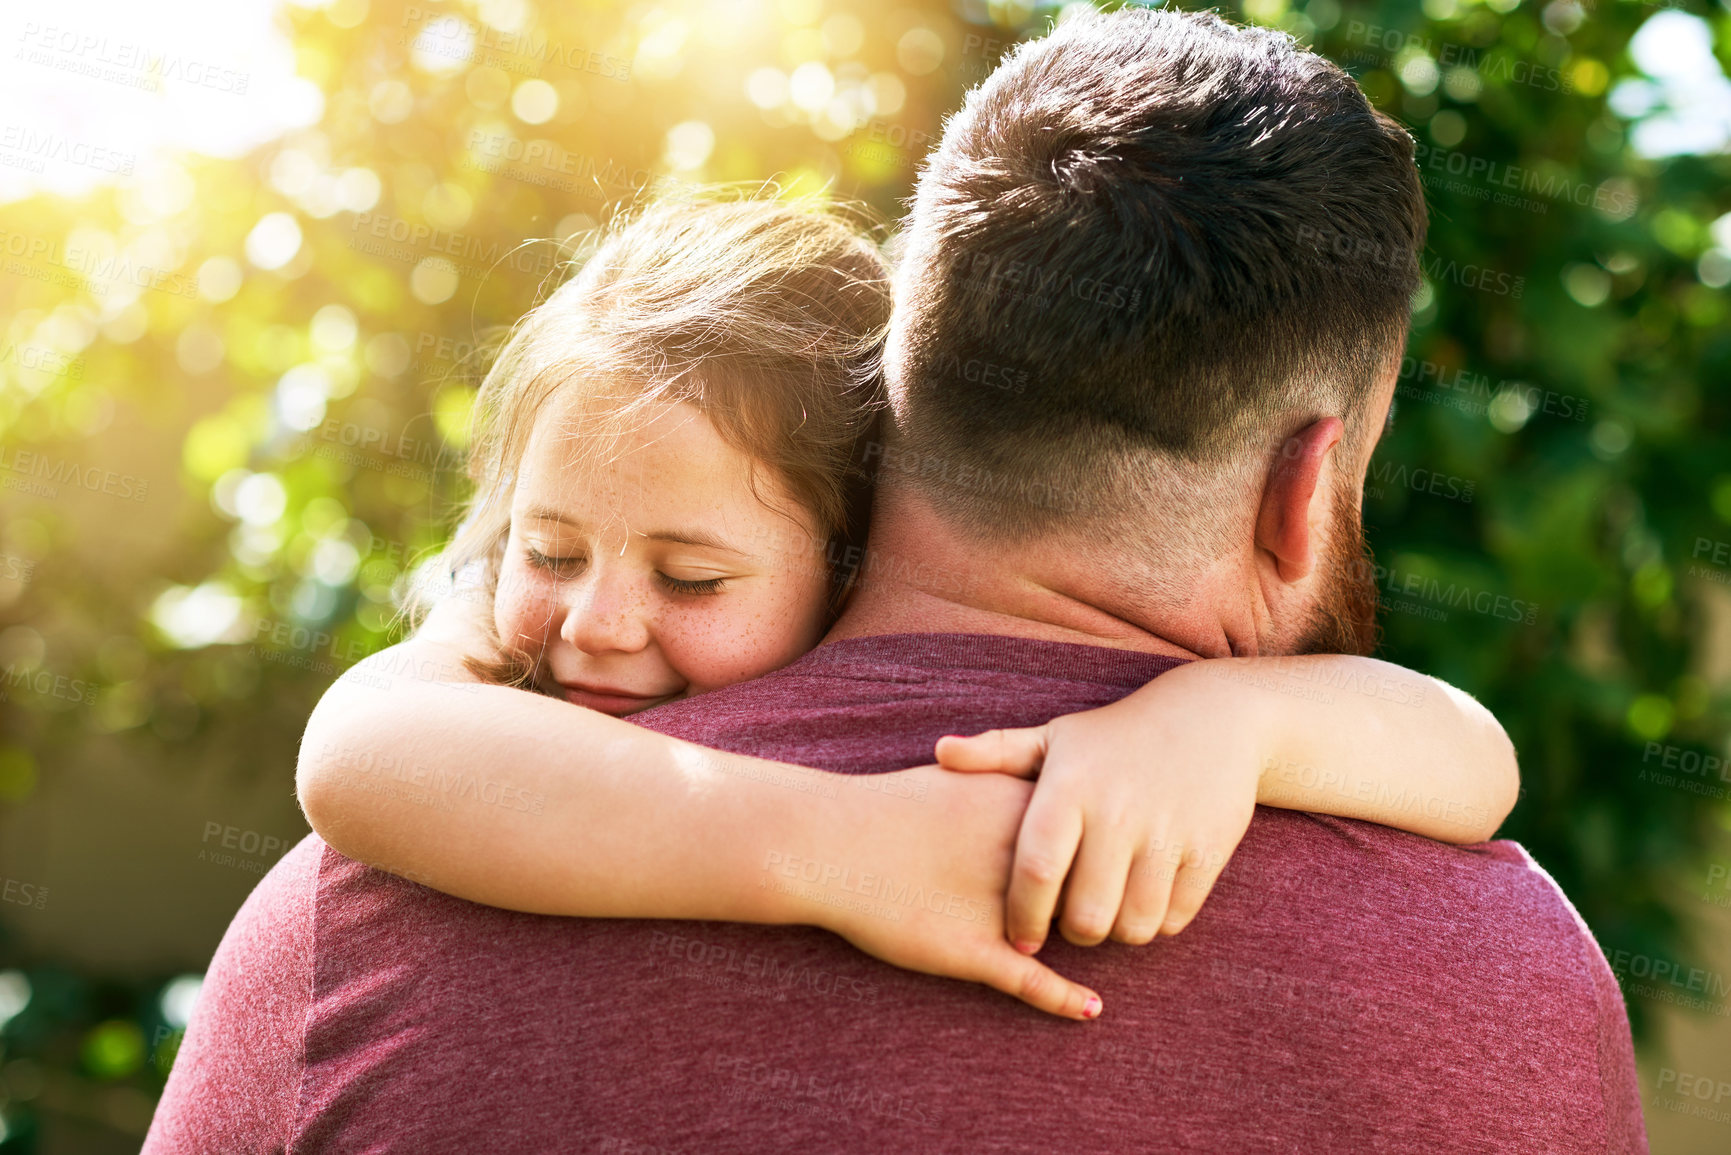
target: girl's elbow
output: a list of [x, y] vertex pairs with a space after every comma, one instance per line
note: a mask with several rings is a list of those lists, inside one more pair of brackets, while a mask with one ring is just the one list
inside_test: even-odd
[[340, 788], [338, 780], [341, 775], [340, 756], [344, 743], [338, 728], [315, 712], [303, 735], [297, 759], [295, 780], [297, 799], [308, 821], [321, 836], [325, 834], [335, 794]]
[[321, 834], [329, 806], [329, 784], [324, 767], [314, 758], [307, 757], [304, 751], [297, 765], [295, 783], [298, 803], [309, 824]]
[[355, 802], [341, 773], [336, 767], [314, 761], [310, 764], [304, 761], [297, 769], [297, 798], [303, 814], [315, 833], [329, 846], [348, 857], [365, 860], [364, 836], [366, 824], [356, 812]]
[[1492, 806], [1492, 829], [1485, 837], [1490, 838], [1502, 826], [1518, 803], [1522, 790], [1518, 754], [1511, 740], [1505, 733], [1502, 737], [1502, 755], [1505, 771], [1498, 779], [1498, 790]]
[[1466, 837], [1460, 839], [1465, 845], [1488, 841], [1494, 838], [1512, 811], [1519, 794], [1519, 781], [1517, 776], [1508, 780], [1507, 784], [1481, 807], [1475, 821], [1466, 824]]

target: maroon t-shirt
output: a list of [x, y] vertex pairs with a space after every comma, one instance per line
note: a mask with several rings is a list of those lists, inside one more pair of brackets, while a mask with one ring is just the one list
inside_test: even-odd
[[[148, 1155], [345, 1152], [663, 1153], [862, 1152], [1646, 1151], [1628, 1027], [1617, 984], [1587, 929], [1548, 876], [1512, 842], [1455, 847], [1358, 821], [1261, 808], [1199, 918], [1181, 935], [1145, 946], [1074, 947], [1054, 935], [1041, 959], [1106, 995], [1108, 1012], [1092, 1024], [1056, 1020], [984, 987], [896, 969], [817, 929], [702, 922], [568, 919], [520, 914], [469, 903], [354, 864], [309, 836], [260, 883], [223, 939], [145, 1146]], [[861, 775], [926, 763], [942, 733], [1027, 724], [1111, 702], [1174, 665], [1171, 659], [1110, 649], [978, 635], [893, 635], [832, 642], [775, 674], [636, 716], [643, 725], [716, 747]]]

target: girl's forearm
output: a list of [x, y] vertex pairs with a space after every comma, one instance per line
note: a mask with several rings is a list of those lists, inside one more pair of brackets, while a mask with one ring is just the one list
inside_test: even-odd
[[447, 678], [461, 665], [457, 651], [416, 638], [359, 663], [327, 691], [308, 724], [296, 773], [302, 804], [316, 831], [342, 853], [465, 899], [535, 913], [599, 917], [662, 917], [824, 925], [822, 913], [763, 883], [774, 854], [813, 856], [832, 836], [842, 801], [788, 785], [822, 772], [713, 751], [531, 692]]
[[1207, 659], [1191, 663], [1159, 678], [1180, 677], [1217, 702], [1222, 684], [1233, 687], [1234, 712], [1249, 710], [1250, 719], [1230, 724], [1252, 724], [1262, 736], [1263, 766], [1257, 801], [1262, 804], [1363, 819], [1458, 844], [1490, 839], [1513, 807], [1520, 785], [1514, 748], [1494, 716], [1470, 696], [1435, 679], [1381, 660], [1341, 655], [1312, 655], [1292, 657]]

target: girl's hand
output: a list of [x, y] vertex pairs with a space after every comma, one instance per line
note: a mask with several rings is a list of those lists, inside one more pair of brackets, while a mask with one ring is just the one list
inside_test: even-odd
[[1057, 974], [1046, 965], [1011, 948], [1006, 936], [1003, 901], [1022, 815], [1033, 787], [1011, 776], [953, 774], [933, 765], [878, 776], [877, 787], [906, 783], [921, 801], [898, 806], [888, 791], [872, 794], [872, 804], [846, 806], [837, 829], [823, 838], [823, 861], [794, 861], [786, 854], [766, 856], [763, 884], [777, 888], [793, 920], [829, 928], [861, 950], [898, 967], [987, 985], [1049, 1014], [1082, 1021], [1100, 1016], [1104, 1006], [1096, 992]]
[[1110, 706], [1058, 718], [1042, 726], [941, 738], [936, 747], [937, 762], [950, 770], [999, 772], [1040, 779], [1021, 823], [1007, 898], [1007, 932], [1018, 950], [1031, 954], [1042, 946], [1061, 900], [1063, 937], [1076, 945], [1095, 945], [1106, 939], [1144, 945], [1160, 933], [1177, 934], [1194, 918], [1251, 821], [1265, 757], [1258, 740], [1259, 727], [1242, 718], [1222, 716], [1219, 700], [1206, 698], [1207, 688], [1168, 673]]

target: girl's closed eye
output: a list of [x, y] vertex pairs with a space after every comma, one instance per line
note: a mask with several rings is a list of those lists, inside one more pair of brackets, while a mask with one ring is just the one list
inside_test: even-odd
[[656, 576], [666, 588], [676, 593], [694, 595], [708, 595], [717, 593], [722, 589], [725, 579], [720, 577], [700, 580], [690, 580], [675, 578], [657, 570]]
[[525, 551], [528, 562], [533, 567], [560, 576], [566, 576], [582, 564], [586, 559], [582, 556], [562, 557], [551, 556], [530, 545], [525, 545]]
[[[525, 558], [532, 568], [548, 573], [561, 580], [568, 580], [577, 576], [587, 562], [587, 557], [581, 554], [569, 556], [557, 556], [524, 542]], [[703, 578], [679, 578], [658, 569], [654, 571], [655, 580], [670, 592], [682, 595], [704, 596], [719, 593], [727, 579], [723, 577]]]

